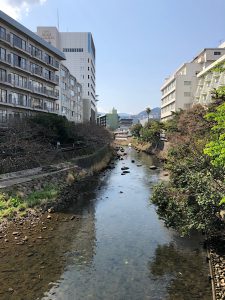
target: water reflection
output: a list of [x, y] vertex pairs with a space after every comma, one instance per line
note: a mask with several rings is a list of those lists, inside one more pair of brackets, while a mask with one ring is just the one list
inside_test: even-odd
[[[208, 299], [211, 299], [209, 298], [211, 288], [210, 284], [206, 279], [207, 266], [204, 262], [203, 255], [199, 249], [192, 250], [192, 253], [184, 250], [179, 250], [172, 242], [168, 245], [159, 245], [155, 252], [155, 257], [149, 262], [150, 278], [161, 278], [161, 280], [170, 279], [167, 287], [168, 293], [167, 299], [176, 300]], [[205, 265], [205, 268], [202, 267]]]

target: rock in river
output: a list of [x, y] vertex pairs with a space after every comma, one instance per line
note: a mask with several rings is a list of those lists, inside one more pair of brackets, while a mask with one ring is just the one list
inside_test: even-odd
[[158, 168], [154, 165], [153, 165], [149, 167], [151, 170], [154, 170]]

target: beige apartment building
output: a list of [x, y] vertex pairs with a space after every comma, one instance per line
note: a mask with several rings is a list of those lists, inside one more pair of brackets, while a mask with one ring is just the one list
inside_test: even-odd
[[25, 115], [31, 115], [38, 112], [47, 113], [59, 113], [59, 105], [56, 104], [59, 100], [59, 77], [57, 73], [59, 70], [60, 61], [65, 60], [65, 55], [59, 50], [48, 43], [19, 23], [1, 11], [0, 12], [0, 100], [0, 122], [6, 122], [12, 118], [19, 118]]
[[202, 71], [208, 68], [212, 63], [225, 54], [225, 49], [219, 48], [206, 48], [199, 53], [191, 62], [184, 64], [173, 73], [170, 77], [166, 79], [161, 89], [162, 96], [161, 97], [161, 120], [165, 121], [171, 118], [173, 113], [182, 109], [186, 109], [190, 108], [195, 101], [195, 96], [198, 84], [198, 74]]

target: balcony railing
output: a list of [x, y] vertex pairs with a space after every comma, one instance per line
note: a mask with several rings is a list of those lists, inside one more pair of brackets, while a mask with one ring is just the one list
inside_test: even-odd
[[28, 64], [27, 63], [25, 64], [19, 64], [18, 62], [14, 61], [13, 64], [13, 66], [22, 70], [26, 71], [30, 73], [30, 69]]
[[4, 57], [5, 56], [0, 56], [0, 61], [2, 62], [10, 65], [11, 63], [11, 56], [12, 55], [8, 54]]
[[10, 34], [6, 32], [7, 33], [1, 32], [0, 33], [0, 38], [1, 40], [6, 42], [10, 44], [11, 42], [11, 38]]

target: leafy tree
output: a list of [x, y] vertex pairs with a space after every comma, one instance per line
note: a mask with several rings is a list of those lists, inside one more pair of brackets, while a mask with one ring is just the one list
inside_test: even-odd
[[160, 139], [160, 134], [162, 130], [163, 126], [164, 125], [160, 122], [158, 121], [153, 120], [155, 121], [150, 121], [147, 123], [145, 125], [141, 130], [141, 137], [143, 141], [154, 143], [158, 143]]
[[157, 205], [157, 209], [160, 217], [164, 220], [166, 225], [177, 230], [183, 235], [187, 234], [192, 230], [213, 230], [221, 226], [222, 222], [218, 219], [217, 215], [221, 208], [219, 203], [224, 194], [225, 186], [224, 187], [223, 171], [211, 164], [209, 157], [204, 154], [203, 151], [209, 141], [209, 135], [212, 125], [217, 125], [214, 114], [207, 118], [205, 116], [207, 109], [198, 104], [189, 110], [181, 112], [177, 117], [175, 130], [170, 138], [171, 145], [166, 166], [170, 173], [170, 180], [168, 184], [163, 184], [156, 186], [152, 198], [152, 202]]
[[[211, 129], [211, 142], [207, 143], [204, 149], [204, 153], [208, 155], [211, 159], [211, 163], [216, 167], [220, 167], [224, 168], [225, 166], [225, 103], [224, 103], [220, 105], [219, 105], [215, 112], [211, 112], [206, 115], [206, 119], [214, 122], [214, 124]], [[225, 94], [225, 88], [224, 90], [224, 96]]]
[[142, 128], [142, 126], [139, 122], [138, 124], [134, 124], [131, 128], [130, 130], [132, 135], [135, 137], [139, 137], [138, 138], [140, 137], [140, 132]]

